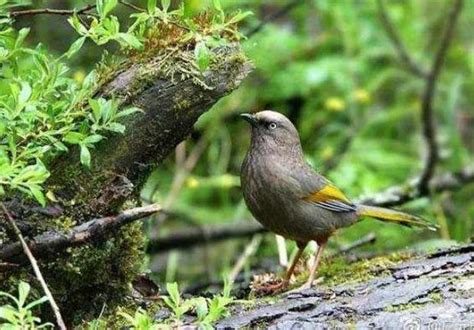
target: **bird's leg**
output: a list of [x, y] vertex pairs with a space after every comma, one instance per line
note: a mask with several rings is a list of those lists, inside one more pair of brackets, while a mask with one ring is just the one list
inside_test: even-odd
[[263, 286], [256, 291], [262, 295], [266, 295], [270, 294], [286, 289], [288, 286], [292, 275], [295, 269], [297, 264], [303, 253], [307, 243], [302, 243], [298, 242], [298, 250], [290, 266], [287, 270], [284, 278], [281, 282], [274, 284], [268, 284]]
[[327, 240], [320, 242], [318, 242], [318, 248], [315, 254], [314, 261], [310, 271], [309, 277], [306, 283], [298, 289], [298, 291], [308, 289], [312, 287], [313, 282], [315, 278], [315, 275], [319, 265], [321, 258], [322, 255], [327, 242]]
[[283, 281], [284, 285], [284, 289], [285, 288], [287, 287], [295, 269], [297, 264], [303, 253], [306, 245], [306, 243], [303, 244], [298, 244], [298, 250], [289, 268], [288, 268]]

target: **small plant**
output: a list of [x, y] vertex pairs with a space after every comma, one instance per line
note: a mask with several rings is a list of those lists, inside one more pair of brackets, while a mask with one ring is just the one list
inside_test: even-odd
[[192, 300], [182, 300], [179, 291], [178, 285], [175, 281], [174, 283], [168, 283], [166, 287], [169, 295], [169, 297], [164, 297], [164, 301], [167, 306], [173, 311], [176, 322], [179, 323], [183, 315], [190, 310], [193, 306]]
[[34, 307], [42, 304], [49, 300], [46, 296], [33, 301], [26, 305], [26, 301], [30, 291], [30, 286], [28, 283], [21, 281], [18, 288], [18, 298], [5, 292], [0, 291], [0, 295], [9, 298], [15, 305], [9, 305], [0, 306], [0, 323], [0, 330], [13, 329], [30, 329], [49, 328], [53, 328], [52, 323], [45, 323], [41, 324], [40, 318], [34, 316], [32, 310]]
[[167, 284], [167, 289], [170, 296], [164, 298], [166, 305], [173, 311], [175, 320], [179, 324], [184, 314], [189, 311], [194, 310], [197, 316], [197, 323], [202, 327], [209, 328], [217, 321], [223, 317], [228, 315], [229, 313], [227, 306], [235, 300], [230, 296], [231, 288], [232, 288], [229, 282], [225, 282], [224, 288], [222, 293], [211, 298], [197, 297], [184, 300], [180, 297], [179, 291], [177, 283], [171, 283]]
[[[222, 294], [213, 296], [212, 299], [207, 299], [200, 297], [196, 299], [204, 300], [198, 304], [195, 304], [198, 317], [198, 321], [201, 326], [207, 327], [211, 327], [211, 325], [220, 319], [224, 317], [229, 315], [229, 310], [228, 312], [227, 306], [233, 302], [234, 302], [234, 298], [230, 296], [232, 286], [231, 286], [230, 282], [226, 281], [225, 280]], [[201, 305], [201, 308], [197, 307]], [[206, 305], [206, 308], [203, 307]]]
[[178, 284], [176, 283], [169, 283], [166, 285], [169, 296], [163, 297], [163, 301], [173, 314], [172, 316], [160, 323], [155, 322], [152, 317], [145, 310], [138, 308], [134, 315], [124, 312], [120, 312], [117, 314], [126, 320], [126, 326], [139, 330], [158, 329], [167, 329], [172, 325], [178, 327], [182, 325], [184, 315], [187, 313], [197, 316], [193, 324], [199, 326], [200, 329], [212, 329], [215, 322], [224, 317], [230, 315], [227, 306], [234, 302], [234, 298], [230, 296], [231, 288], [230, 283], [226, 282], [222, 293], [211, 298], [195, 297], [187, 299], [183, 299], [180, 294]]
[[118, 314], [123, 317], [127, 321], [126, 326], [130, 327], [136, 330], [142, 330], [161, 329], [157, 324], [155, 324], [153, 319], [147, 312], [140, 308], [138, 308], [133, 316], [125, 312], [119, 312]]

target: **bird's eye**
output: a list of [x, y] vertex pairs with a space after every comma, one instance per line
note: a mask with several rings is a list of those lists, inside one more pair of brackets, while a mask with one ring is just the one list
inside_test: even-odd
[[276, 123], [272, 122], [268, 125], [268, 128], [272, 130], [276, 128], [277, 127]]

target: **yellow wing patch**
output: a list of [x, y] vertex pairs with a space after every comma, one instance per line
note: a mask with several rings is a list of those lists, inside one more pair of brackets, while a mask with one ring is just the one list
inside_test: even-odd
[[346, 203], [351, 204], [351, 203], [347, 197], [338, 188], [331, 184], [329, 184], [325, 186], [320, 190], [315, 192], [304, 198], [304, 200], [308, 201], [317, 202], [324, 202], [338, 200], [336, 201], [341, 201]]

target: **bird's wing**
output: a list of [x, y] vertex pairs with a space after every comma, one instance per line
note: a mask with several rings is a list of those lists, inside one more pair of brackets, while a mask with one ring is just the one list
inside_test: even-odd
[[335, 186], [331, 182], [327, 182], [321, 187], [313, 191], [303, 198], [305, 200], [314, 203], [320, 207], [330, 211], [337, 212], [352, 212], [356, 211], [356, 207], [342, 192], [342, 191]]

